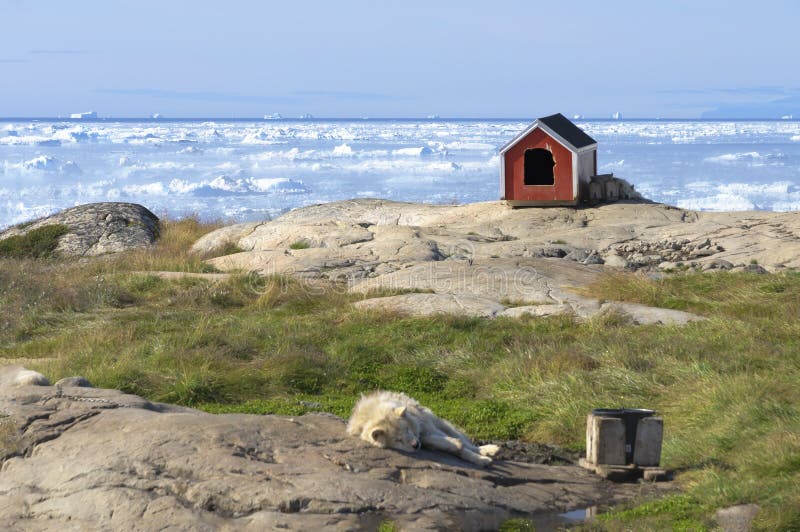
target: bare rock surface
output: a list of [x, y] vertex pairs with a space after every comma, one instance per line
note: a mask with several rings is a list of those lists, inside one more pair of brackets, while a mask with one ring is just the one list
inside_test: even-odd
[[[209, 254], [232, 243], [245, 251], [208, 261], [223, 271], [249, 271], [265, 274], [287, 274], [307, 278], [346, 281], [351, 290], [366, 293], [381, 289], [420, 290], [460, 297], [471, 296], [492, 300], [508, 308], [561, 305], [582, 318], [604, 310], [600, 303], [575, 295], [575, 289], [588, 285], [603, 273], [622, 270], [656, 272], [690, 269], [771, 272], [800, 267], [800, 217], [795, 213], [755, 212], [714, 213], [689, 211], [655, 203], [626, 201], [589, 208], [541, 208], [513, 209], [500, 201], [448, 206], [361, 199], [336, 202], [297, 209], [269, 222], [234, 225], [208, 234], [193, 245], [195, 252]], [[631, 315], [635, 323], [685, 323], [690, 320], [685, 314], [665, 312], [658, 315], [639, 306], [617, 306], [617, 311]], [[402, 311], [407, 300], [398, 298], [374, 305], [387, 306], [394, 300]], [[535, 315], [550, 312], [543, 308], [526, 312]], [[450, 298], [430, 297], [426, 300], [454, 301]], [[527, 311], [515, 310], [504, 315], [521, 315]]]
[[19, 235], [23, 235], [33, 230], [49, 225], [66, 225], [68, 232], [60, 237], [55, 253], [64, 257], [79, 257], [100, 255], [148, 247], [154, 243], [158, 234], [158, 218], [146, 208], [137, 204], [127, 203], [105, 202], [82, 205], [66, 209], [50, 216], [36, 220], [32, 223], [15, 226], [0, 232], [0, 240]]
[[[372, 530], [388, 518], [404, 529], [472, 530], [495, 529], [509, 517], [541, 515], [627, 500], [640, 489], [636, 486], [614, 485], [575, 466], [553, 466], [501, 460], [483, 470], [449, 455], [425, 451], [413, 455], [373, 447], [346, 434], [344, 420], [327, 414], [311, 414], [298, 417], [243, 415], [214, 415], [187, 408], [154, 403], [119, 391], [89, 388], [79, 377], [55, 386], [0, 386], [0, 461], [0, 520], [6, 528], [30, 530], [153, 530], [157, 529], [204, 530]], [[530, 454], [530, 449], [509, 448], [510, 456]], [[0, 369], [0, 374], [10, 375], [25, 368]]]
[[755, 504], [743, 504], [720, 509], [715, 514], [717, 524], [725, 532], [749, 532], [752, 528], [752, 522], [755, 518], [760, 510], [759, 506]]
[[357, 302], [355, 306], [362, 309], [375, 310], [375, 309], [413, 315], [456, 314], [477, 317], [493, 317], [504, 311], [505, 307], [493, 300], [467, 295], [440, 294], [432, 293], [411, 293], [393, 296], [372, 298]]

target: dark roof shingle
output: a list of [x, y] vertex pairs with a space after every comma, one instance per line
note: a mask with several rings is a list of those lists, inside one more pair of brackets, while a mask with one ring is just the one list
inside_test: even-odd
[[557, 113], [546, 117], [539, 118], [538, 121], [544, 124], [572, 145], [574, 148], [579, 149], [596, 143], [596, 141], [582, 130], [561, 114]]

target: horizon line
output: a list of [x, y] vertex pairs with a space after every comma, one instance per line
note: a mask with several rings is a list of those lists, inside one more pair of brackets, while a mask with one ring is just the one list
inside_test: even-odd
[[[256, 117], [202, 116], [180, 116], [172, 117], [160, 116], [156, 118], [149, 116], [114, 116], [110, 115], [90, 118], [72, 118], [68, 116], [0, 116], [0, 121], [53, 121], [84, 122], [103, 122], [119, 120], [128, 121], [150, 121], [155, 122], [216, 120], [223, 121], [282, 122], [362, 121], [426, 121], [437, 122], [460, 121], [534, 121], [540, 117], [462, 117], [454, 116], [418, 117], [408, 116], [366, 117], [362, 116], [354, 117], [286, 117], [276, 118]], [[636, 121], [780, 121], [785, 122], [800, 121], [800, 116], [787, 115], [788, 117], [670, 117], [665, 116], [651, 117], [622, 117], [618, 118], [606, 117], [566, 117], [574, 121], [596, 121], [613, 122]]]

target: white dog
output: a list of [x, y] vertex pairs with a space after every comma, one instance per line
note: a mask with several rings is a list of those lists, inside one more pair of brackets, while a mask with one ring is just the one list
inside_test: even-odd
[[477, 448], [466, 436], [447, 421], [438, 417], [430, 410], [403, 393], [384, 391], [378, 391], [362, 397], [355, 406], [347, 427], [348, 434], [356, 436], [378, 447], [399, 449], [408, 452], [414, 452], [423, 447], [450, 453], [477, 465], [485, 466], [492, 463], [492, 457], [501, 449], [496, 445], [484, 445]]
[[43, 374], [17, 365], [0, 366], [0, 385], [21, 386], [49, 386], [50, 382]]

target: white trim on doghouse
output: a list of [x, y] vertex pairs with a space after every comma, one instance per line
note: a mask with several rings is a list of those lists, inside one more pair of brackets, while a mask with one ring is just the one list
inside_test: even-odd
[[578, 164], [579, 156], [577, 152], [573, 151], [572, 154], [572, 163], [573, 185], [573, 199], [577, 198], [578, 196], [579, 172], [579, 168]]
[[538, 120], [536, 120], [520, 133], [500, 149], [499, 153], [502, 155], [518, 143], [530, 133], [539, 128], [541, 129], [569, 151], [576, 153], [580, 153], [596, 149], [597, 143], [591, 144], [579, 149], [574, 146], [569, 142], [558, 134], [548, 126]]

